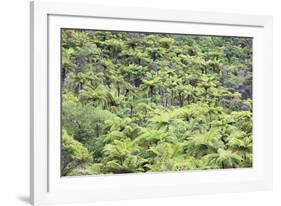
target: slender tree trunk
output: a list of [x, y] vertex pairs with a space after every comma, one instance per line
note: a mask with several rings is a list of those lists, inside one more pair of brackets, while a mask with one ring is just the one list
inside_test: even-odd
[[98, 138], [100, 134], [99, 130], [99, 126], [97, 122], [96, 127], [96, 135]]
[[132, 118], [133, 114], [133, 107], [134, 106], [130, 105], [130, 115]]
[[173, 105], [173, 103], [174, 93], [172, 89], [171, 98], [171, 105]]
[[117, 94], [119, 98], [120, 95], [120, 87], [118, 85], [117, 90]]
[[179, 95], [179, 99], [180, 107], [183, 107], [183, 98], [180, 92]]

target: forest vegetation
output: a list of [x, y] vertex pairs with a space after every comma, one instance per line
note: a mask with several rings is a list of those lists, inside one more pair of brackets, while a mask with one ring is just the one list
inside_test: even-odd
[[181, 171], [207, 169], [242, 168], [252, 167], [252, 39], [244, 37], [206, 36], [179, 34], [166, 34], [85, 30], [62, 29], [61, 41], [62, 131], [61, 166], [61, 176], [70, 176], [148, 172]]

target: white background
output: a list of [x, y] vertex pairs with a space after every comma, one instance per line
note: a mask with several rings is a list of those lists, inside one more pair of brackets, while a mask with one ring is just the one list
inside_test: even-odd
[[[0, 205], [9, 206], [28, 205], [29, 193], [29, 1], [25, 0], [2, 0], [0, 3], [0, 21], [1, 25], [0, 30], [0, 86]], [[93, 2], [105, 5], [110, 5], [163, 8], [202, 11], [210, 11], [227, 12], [270, 15], [274, 16], [274, 85], [275, 89], [274, 110], [275, 115], [274, 128], [274, 176], [274, 191], [244, 193], [236, 194], [224, 194], [197, 196], [192, 196], [176, 198], [149, 199], [112, 202], [104, 202], [92, 204], [71, 204], [74, 206], [83, 205], [110, 206], [167, 205], [214, 205], [218, 206], [223, 205], [254, 205], [256, 204], [273, 206], [281, 204], [281, 188], [280, 181], [281, 173], [280, 166], [281, 162], [280, 153], [280, 110], [281, 106], [280, 97], [281, 92], [280, 87], [280, 66], [281, 53], [280, 49], [281, 25], [281, 7], [278, 0], [179, 0], [80, 0], [80, 2], [84, 1]]]

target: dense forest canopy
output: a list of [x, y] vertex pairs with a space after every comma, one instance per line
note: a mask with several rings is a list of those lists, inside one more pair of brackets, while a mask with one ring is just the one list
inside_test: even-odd
[[124, 32], [62, 29], [61, 49], [62, 53], [61, 83], [62, 87], [62, 147], [61, 172], [63, 176], [148, 172], [179, 171], [206, 169], [241, 168], [252, 167], [252, 39], [243, 37], [203, 36], [195, 35]]

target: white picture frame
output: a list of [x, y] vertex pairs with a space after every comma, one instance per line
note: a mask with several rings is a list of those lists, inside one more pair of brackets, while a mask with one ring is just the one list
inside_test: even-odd
[[[111, 7], [91, 4], [42, 1], [33, 1], [31, 5], [31, 129], [31, 179], [30, 188], [31, 200], [34, 205], [53, 203], [88, 202], [93, 201], [112, 200], [173, 196], [179, 196], [193, 194], [205, 194], [225, 192], [238, 192], [271, 189], [273, 184], [273, 157], [272, 153], [273, 143], [273, 107], [272, 24], [272, 17], [261, 16], [170, 10], [143, 8]], [[247, 169], [236, 169], [166, 173], [144, 174], [131, 174], [111, 176], [61, 177], [60, 172], [60, 41], [60, 28], [103, 29], [129, 31], [140, 31], [219, 35], [240, 36], [246, 36], [253, 37], [253, 49], [254, 57], [253, 61], [254, 127], [254, 161], [253, 168]]]

